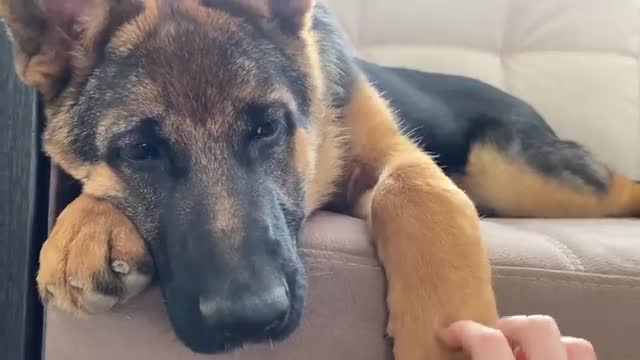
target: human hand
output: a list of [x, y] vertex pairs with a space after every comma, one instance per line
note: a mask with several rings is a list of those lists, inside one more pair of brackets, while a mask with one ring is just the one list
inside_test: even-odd
[[453, 324], [443, 333], [442, 338], [447, 345], [454, 348], [460, 348], [472, 356], [472, 360], [597, 360], [596, 354], [591, 343], [583, 339], [568, 337], [562, 337], [559, 329], [553, 318], [546, 316], [517, 316], [500, 319], [495, 329], [470, 321], [461, 321]]

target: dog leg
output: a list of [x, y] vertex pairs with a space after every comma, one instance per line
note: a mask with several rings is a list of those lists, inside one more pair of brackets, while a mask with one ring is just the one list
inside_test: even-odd
[[[392, 115], [386, 104], [374, 89], [364, 83], [356, 85], [351, 102], [346, 114], [346, 120], [351, 131], [352, 153], [355, 164], [348, 191], [355, 212], [367, 218], [388, 280], [389, 333], [394, 339], [394, 353], [397, 360], [428, 360], [455, 359], [463, 355], [446, 349], [437, 339], [437, 333], [454, 321], [468, 319], [488, 324], [494, 323], [498, 316], [491, 282], [490, 267], [480, 235], [478, 215], [471, 201], [441, 170], [432, 159], [399, 133]], [[369, 190], [356, 184], [375, 184]]]
[[48, 239], [44, 244], [40, 253], [40, 266], [37, 278], [39, 292], [43, 300], [78, 315], [84, 315], [108, 310], [116, 304], [121, 303], [140, 293], [150, 283], [153, 272], [153, 264], [144, 242], [135, 227], [121, 212], [108, 202], [83, 193], [69, 205], [65, 209], [60, 215]]
[[[464, 176], [455, 177], [454, 181], [463, 189], [480, 208], [487, 208], [497, 215], [505, 217], [574, 218], [615, 217], [640, 217], [640, 185], [623, 175], [610, 172], [606, 167], [576, 146], [569, 149], [556, 147], [547, 152], [537, 149], [529, 149], [527, 154], [534, 153], [531, 157], [548, 164], [552, 171], [545, 174], [536, 168], [527, 157], [508, 153], [491, 144], [477, 143], [471, 149]], [[598, 186], [590, 185], [597, 179]]]

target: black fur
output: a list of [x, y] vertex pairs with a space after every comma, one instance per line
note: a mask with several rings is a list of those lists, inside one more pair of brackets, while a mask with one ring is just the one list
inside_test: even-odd
[[[245, 343], [284, 339], [299, 325], [305, 300], [306, 280], [296, 248], [299, 231], [306, 215], [304, 185], [293, 159], [293, 129], [310, 125], [310, 80], [297, 57], [300, 53], [282, 45], [282, 33], [264, 32], [264, 21], [246, 19], [231, 32], [225, 27], [209, 29], [196, 24], [178, 11], [146, 33], [144, 41], [128, 52], [104, 52], [84, 83], [61, 98], [60, 102], [74, 101], [66, 117], [47, 126], [47, 143], [73, 154], [81, 163], [106, 163], [124, 185], [123, 195], [111, 200], [136, 226], [151, 250], [171, 321], [178, 337], [194, 351], [212, 353], [226, 351]], [[354, 85], [363, 71], [387, 97], [398, 112], [404, 131], [420, 138], [424, 150], [436, 155], [439, 163], [449, 175], [464, 173], [471, 145], [478, 142], [490, 142], [516, 161], [521, 161], [543, 174], [600, 190], [606, 188], [608, 171], [579, 146], [559, 139], [531, 106], [486, 84], [471, 79], [380, 66], [356, 59], [327, 7], [316, 4], [312, 28], [317, 36], [325, 90], [335, 113], [340, 114], [349, 103]], [[255, 137], [255, 130], [263, 124], [280, 125], [276, 136]], [[283, 106], [288, 100], [267, 96], [284, 87], [295, 103]], [[157, 150], [150, 157], [135, 157], [140, 145]], [[102, 293], [115, 294], [122, 290], [105, 284], [97, 284]], [[241, 89], [253, 89], [243, 96]]]
[[337, 109], [343, 108], [349, 102], [351, 89], [356, 79], [357, 65], [355, 62], [352, 51], [348, 43], [334, 18], [327, 7], [320, 5], [316, 5], [314, 12], [313, 30], [318, 34], [320, 58], [322, 59], [323, 73], [327, 80], [327, 85], [333, 107]]
[[395, 108], [404, 132], [417, 139], [424, 150], [434, 155], [436, 160], [448, 175], [464, 175], [471, 146], [475, 143], [492, 143], [507, 156], [536, 170], [542, 175], [554, 178], [598, 192], [607, 191], [610, 175], [607, 167], [592, 156], [587, 149], [574, 142], [561, 140], [532, 106], [509, 94], [480, 81], [466, 77], [417, 71], [408, 69], [382, 66], [358, 59], [358, 65]]
[[[296, 248], [299, 230], [305, 217], [303, 183], [292, 160], [294, 130], [310, 123], [308, 82], [293, 53], [282, 47], [271, 35], [253, 26], [244, 26], [238, 33], [223, 33], [195, 25], [189, 18], [176, 12], [145, 35], [145, 41], [133, 50], [125, 53], [107, 51], [78, 92], [73, 109], [66, 120], [70, 123], [71, 150], [79, 159], [89, 162], [106, 162], [126, 185], [125, 195], [111, 201], [134, 222], [148, 244], [156, 266], [159, 284], [165, 296], [169, 317], [178, 337], [194, 351], [210, 353], [226, 351], [245, 343], [280, 339], [290, 334], [299, 324], [305, 300], [306, 286], [303, 269]], [[271, 140], [253, 138], [254, 130], [268, 122], [281, 130]], [[128, 157], [142, 143], [155, 150], [155, 156], [139, 160]], [[276, 88], [286, 88], [294, 101], [293, 105], [267, 97]], [[233, 219], [225, 221], [217, 210], [223, 196], [236, 213]], [[116, 294], [123, 289], [97, 284], [104, 294]], [[205, 314], [202, 304], [218, 302], [217, 310]], [[238, 89], [251, 87], [257, 85], [251, 95], [238, 96]], [[167, 39], [165, 28], [174, 25], [171, 38]], [[157, 93], [152, 102], [146, 101], [149, 92]], [[108, 116], [115, 109], [118, 115]]]

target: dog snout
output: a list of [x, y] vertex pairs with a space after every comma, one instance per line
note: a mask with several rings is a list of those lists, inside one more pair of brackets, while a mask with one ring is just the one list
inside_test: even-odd
[[244, 336], [245, 334], [266, 335], [271, 331], [276, 331], [287, 322], [291, 306], [288, 286], [284, 279], [274, 277], [271, 281], [262, 282], [262, 286], [239, 286], [227, 288], [224, 295], [217, 292], [209, 292], [199, 297], [199, 312], [205, 326], [230, 337]]

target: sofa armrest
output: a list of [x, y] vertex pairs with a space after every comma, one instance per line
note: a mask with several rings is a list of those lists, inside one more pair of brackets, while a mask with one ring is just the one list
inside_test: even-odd
[[[146, 292], [141, 297], [109, 314], [81, 321], [53, 309], [48, 310], [45, 344], [45, 360], [127, 360], [131, 359], [180, 360], [216, 359], [225, 360], [327, 360], [391, 360], [390, 347], [385, 338], [386, 309], [384, 299], [384, 274], [376, 258], [365, 223], [349, 217], [328, 213], [319, 213], [306, 223], [301, 253], [307, 268], [310, 286], [308, 303], [301, 328], [283, 344], [250, 346], [236, 353], [217, 357], [194, 355], [177, 340], [169, 324], [157, 289]], [[637, 220], [611, 220], [591, 221], [569, 220], [502, 220], [484, 219], [482, 228], [494, 269], [494, 285], [502, 315], [529, 314], [549, 314], [558, 319], [561, 329], [567, 334], [587, 338], [593, 342], [601, 360], [631, 360], [637, 358], [636, 340], [640, 325], [640, 224]]]
[[295, 334], [282, 344], [257, 346], [252, 345], [233, 354], [218, 357], [194, 355], [177, 340], [169, 324], [158, 289], [151, 289], [127, 305], [117, 308], [111, 313], [84, 320], [74, 318], [53, 308], [48, 309], [46, 323], [45, 360], [134, 360], [143, 359], [166, 360], [228, 359], [259, 360], [324, 360], [328, 359], [363, 360], [385, 360], [392, 359], [385, 336], [386, 312], [385, 308], [383, 271], [376, 260], [364, 223], [352, 218], [326, 213], [316, 215], [305, 227], [304, 245], [301, 253], [305, 263], [309, 280], [308, 303], [301, 327]]

